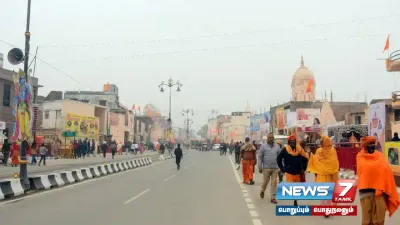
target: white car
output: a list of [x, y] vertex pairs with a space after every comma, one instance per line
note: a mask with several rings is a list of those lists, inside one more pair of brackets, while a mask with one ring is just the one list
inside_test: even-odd
[[213, 150], [219, 150], [220, 148], [220, 144], [214, 144], [213, 146]]

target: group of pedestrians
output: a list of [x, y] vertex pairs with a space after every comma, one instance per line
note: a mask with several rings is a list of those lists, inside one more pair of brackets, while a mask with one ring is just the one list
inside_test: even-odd
[[[21, 144], [19, 144], [16, 142], [10, 143], [7, 138], [6, 140], [5, 138], [1, 151], [2, 149], [3, 158], [2, 162], [4, 166], [7, 166], [8, 164], [9, 159], [11, 158], [11, 167], [15, 167], [19, 166], [20, 162], [19, 160], [21, 148]], [[46, 157], [48, 150], [42, 142], [39, 148], [37, 145], [36, 140], [32, 140], [34, 141], [31, 143], [27, 142], [26, 145], [26, 153], [29, 160], [29, 156], [31, 161], [29, 164], [33, 166], [37, 165], [40, 166], [43, 161], [43, 165], [46, 165]], [[36, 157], [40, 156], [40, 159], [38, 163]]]
[[[259, 197], [264, 198], [266, 189], [269, 183], [271, 183], [270, 198], [271, 203], [277, 204], [276, 195], [277, 186], [278, 182], [282, 182], [283, 174], [286, 178], [286, 182], [293, 183], [302, 182], [306, 182], [306, 172], [315, 174], [314, 182], [338, 182], [339, 162], [336, 151], [333, 146], [330, 138], [325, 136], [320, 139], [320, 147], [313, 153], [304, 150], [305, 146], [300, 144], [295, 135], [288, 136], [288, 144], [284, 146], [274, 140], [274, 135], [270, 132], [267, 136], [267, 141], [262, 144], [257, 155], [256, 147], [250, 143], [250, 139], [246, 138], [245, 142], [241, 147], [239, 142], [235, 147], [235, 154], [236, 162], [241, 161], [243, 173], [243, 184], [254, 185], [253, 174], [253, 167], [258, 164], [258, 171], [263, 174], [263, 180]], [[389, 164], [382, 153], [376, 150], [376, 138], [372, 136], [363, 137], [363, 144], [362, 149], [357, 156], [357, 169], [359, 194], [361, 203], [362, 223], [366, 225], [372, 224], [383, 225], [385, 220], [386, 210], [391, 217], [400, 205], [400, 202], [392, 171]], [[334, 205], [331, 201], [323, 200], [320, 205]], [[294, 206], [298, 206], [298, 200], [293, 201]]]

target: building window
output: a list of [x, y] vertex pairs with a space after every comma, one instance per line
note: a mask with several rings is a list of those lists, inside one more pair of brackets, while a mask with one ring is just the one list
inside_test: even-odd
[[49, 119], [49, 111], [45, 111], [45, 116], [44, 114], [45, 119]]
[[394, 112], [394, 121], [400, 121], [400, 109], [395, 109]]
[[355, 117], [355, 125], [358, 125], [362, 123], [361, 120], [361, 116], [357, 115]]
[[3, 91], [3, 106], [7, 106], [8, 107], [10, 106], [11, 96], [11, 84], [5, 83], [4, 82]]

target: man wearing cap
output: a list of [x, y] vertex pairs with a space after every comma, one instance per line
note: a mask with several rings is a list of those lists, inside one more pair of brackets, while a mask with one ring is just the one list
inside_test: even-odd
[[243, 183], [247, 184], [252, 185], [254, 184], [253, 177], [254, 167], [257, 163], [256, 152], [256, 150], [252, 143], [250, 142], [250, 138], [247, 137], [245, 140], [245, 144], [241, 147], [242, 170], [243, 174]]

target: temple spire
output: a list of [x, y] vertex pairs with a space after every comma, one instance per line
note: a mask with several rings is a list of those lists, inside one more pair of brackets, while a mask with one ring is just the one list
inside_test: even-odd
[[303, 55], [301, 55], [301, 67], [304, 67], [304, 62]]

